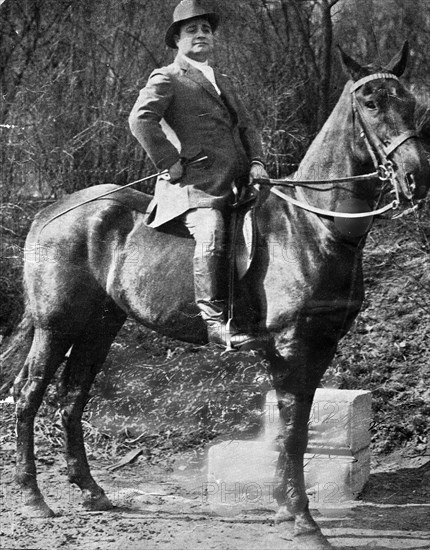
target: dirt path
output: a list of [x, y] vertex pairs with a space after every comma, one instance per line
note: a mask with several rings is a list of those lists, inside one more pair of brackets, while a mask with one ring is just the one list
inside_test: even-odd
[[[19, 514], [20, 496], [13, 482], [13, 463], [3, 459], [1, 514], [1, 549], [47, 550], [62, 549], [78, 550], [209, 549], [250, 550], [254, 549], [295, 550], [290, 524], [273, 525], [273, 511], [267, 509], [246, 514], [234, 514], [211, 509], [202, 499], [203, 473], [195, 468], [188, 472], [181, 466], [174, 471], [166, 472], [166, 468], [148, 465], [143, 459], [113, 472], [107, 471], [108, 461], [92, 461], [93, 473], [117, 506], [112, 512], [84, 512], [80, 506], [80, 493], [66, 482], [64, 459], [60, 457], [56, 463], [39, 464], [41, 487], [51, 507], [58, 513], [58, 517], [49, 520], [25, 519]], [[315, 511], [315, 517], [334, 548], [354, 549], [403, 550], [430, 549], [430, 462], [422, 459], [412, 464], [414, 468], [385, 463], [374, 471], [363, 499], [351, 508]]]

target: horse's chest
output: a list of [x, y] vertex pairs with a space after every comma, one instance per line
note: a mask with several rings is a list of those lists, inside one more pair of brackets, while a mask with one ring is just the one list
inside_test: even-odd
[[360, 259], [351, 248], [339, 243], [317, 241], [313, 243], [308, 240], [295, 238], [291, 235], [290, 242], [286, 241], [281, 247], [279, 241], [271, 243], [268, 248], [270, 260], [264, 280], [264, 287], [266, 310], [266, 323], [268, 327], [287, 324], [296, 320], [316, 316], [326, 316], [327, 323], [337, 325], [350, 311], [359, 309], [363, 297]]

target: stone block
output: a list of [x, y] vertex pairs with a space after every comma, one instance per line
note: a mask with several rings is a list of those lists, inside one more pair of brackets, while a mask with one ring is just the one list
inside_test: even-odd
[[334, 454], [306, 453], [304, 459], [304, 466], [305, 484], [311, 505], [317, 508], [338, 505], [344, 502], [356, 499], [360, 494], [369, 478], [370, 472], [370, 448], [368, 447], [353, 454]]
[[[348, 451], [354, 455], [359, 451], [369, 446], [371, 438], [370, 432], [371, 412], [371, 392], [358, 390], [317, 389], [309, 421], [309, 434], [308, 451], [318, 453], [323, 449], [340, 450], [344, 452]], [[267, 393], [263, 417], [263, 437], [268, 443], [275, 442], [282, 432], [282, 426], [279, 418], [276, 394], [274, 390]]]
[[[203, 496], [206, 503], [210, 504], [213, 510], [220, 513], [238, 513], [258, 508], [278, 508], [274, 495], [276, 466], [279, 453], [269, 448], [266, 441], [262, 439], [257, 441], [226, 441], [210, 447], [208, 454], [208, 479], [203, 488]], [[370, 453], [368, 448], [362, 450], [355, 456], [306, 453], [304, 462], [305, 484], [311, 508], [324, 508], [342, 505], [358, 496], [367, 481], [370, 471]]]
[[223, 514], [251, 510], [257, 508], [271, 508], [276, 509], [276, 502], [273, 495], [276, 466], [279, 453], [269, 449], [263, 441], [245, 441], [233, 440], [219, 443], [210, 447], [208, 454], [208, 475], [207, 482], [203, 488], [203, 497], [205, 502], [211, 505], [212, 509]]
[[[311, 507], [320, 509], [339, 506], [356, 498], [364, 487], [370, 474], [370, 450], [371, 392], [361, 391], [319, 389], [316, 393], [309, 424], [309, 441], [304, 460], [305, 484]], [[277, 403], [276, 392], [268, 392], [263, 418], [263, 433], [258, 441], [225, 441], [210, 448], [208, 455], [208, 479], [203, 496], [215, 510], [241, 512], [257, 508], [278, 508], [274, 497], [276, 465], [278, 460], [282, 430]]]
[[253, 482], [268, 481], [273, 481], [279, 452], [268, 449], [266, 445], [260, 441], [252, 441], [231, 440], [224, 441], [209, 448], [208, 457], [208, 474], [209, 478], [215, 481], [220, 480], [230, 483], [240, 480]]

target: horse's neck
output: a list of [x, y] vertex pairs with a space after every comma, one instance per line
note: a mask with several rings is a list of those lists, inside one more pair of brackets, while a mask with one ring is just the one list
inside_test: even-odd
[[[349, 85], [347, 85], [334, 109], [319, 133], [312, 143], [298, 169], [297, 180], [330, 180], [360, 174], [360, 169], [353, 157], [354, 143], [354, 129]], [[332, 210], [344, 198], [353, 190], [350, 184], [348, 190], [341, 186], [333, 186], [329, 184], [325, 186], [318, 185], [318, 191], [314, 186], [302, 188], [306, 198], [316, 206]]]
[[345, 89], [334, 109], [322, 128], [310, 146], [306, 154], [299, 167], [299, 175], [305, 179], [318, 179], [333, 178], [348, 175], [352, 175], [353, 168], [350, 147], [353, 130], [351, 102], [350, 93]]

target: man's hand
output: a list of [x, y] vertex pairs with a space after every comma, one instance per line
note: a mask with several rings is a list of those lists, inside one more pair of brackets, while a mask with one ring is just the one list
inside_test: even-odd
[[168, 171], [170, 176], [170, 182], [173, 183], [181, 179], [183, 175], [184, 171], [183, 166], [180, 160], [174, 164], [170, 167]]
[[269, 177], [263, 165], [259, 163], [256, 162], [251, 164], [249, 176], [249, 185], [253, 184], [254, 180], [265, 179], [269, 179]]

